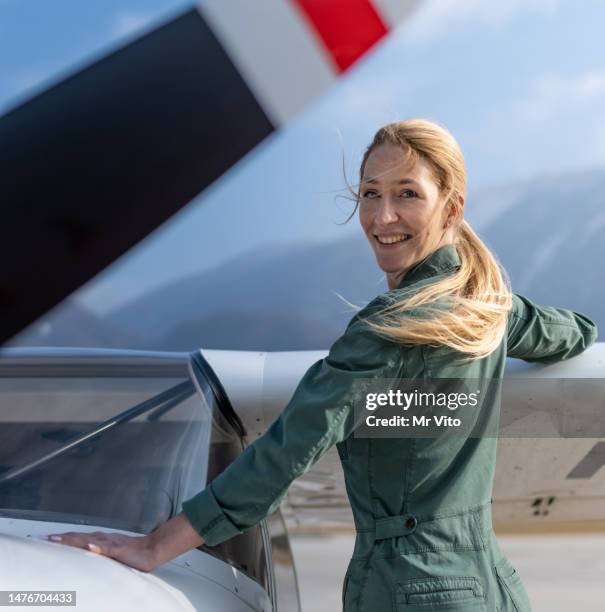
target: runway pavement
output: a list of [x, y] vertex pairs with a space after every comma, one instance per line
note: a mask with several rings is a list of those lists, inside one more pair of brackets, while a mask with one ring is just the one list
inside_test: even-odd
[[[603, 612], [605, 608], [605, 534], [586, 534], [549, 534], [516, 536], [502, 535], [498, 537], [502, 550], [517, 568], [528, 591], [534, 612]], [[331, 535], [315, 536], [295, 535], [290, 538], [296, 564], [302, 601], [302, 612], [338, 612], [341, 608], [341, 586], [348, 561], [352, 552], [354, 537], [349, 535]]]

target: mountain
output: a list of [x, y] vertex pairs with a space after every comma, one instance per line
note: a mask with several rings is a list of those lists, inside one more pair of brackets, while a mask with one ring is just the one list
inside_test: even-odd
[[605, 333], [605, 286], [602, 269], [605, 264], [605, 170], [599, 169], [541, 178], [525, 189], [514, 203], [508, 206], [486, 226], [481, 234], [490, 248], [497, 254], [509, 273], [514, 291], [526, 295], [539, 303], [576, 310], [593, 318]]
[[250, 350], [295, 350], [328, 348], [343, 331], [354, 312], [336, 293], [361, 307], [387, 288], [383, 272], [377, 268], [369, 246], [362, 236], [335, 242], [309, 245], [283, 245], [266, 248], [229, 261], [213, 270], [177, 281], [147, 295], [124, 308], [112, 313], [111, 320], [115, 325], [146, 336], [149, 347], [169, 350], [191, 350], [198, 347]]
[[143, 342], [127, 329], [122, 329], [111, 322], [96, 316], [72, 298], [68, 298], [61, 304], [42, 317], [4, 345], [8, 347], [25, 346], [49, 347], [54, 346], [79, 347], [125, 348], [142, 348]]
[[[166, 350], [193, 350], [199, 347], [248, 350], [290, 350], [327, 349], [337, 339], [355, 312], [337, 294], [360, 307], [387, 289], [384, 274], [377, 266], [369, 245], [359, 229], [357, 235], [328, 243], [271, 245], [228, 261], [214, 269], [169, 283], [103, 318], [95, 316], [72, 299], [50, 313], [16, 339], [17, 344], [115, 347]], [[504, 265], [512, 279], [513, 290], [543, 304], [573, 309], [591, 317], [605, 331], [605, 286], [602, 269], [605, 264], [605, 169], [596, 169], [537, 178], [484, 191], [468, 197], [465, 216]]]

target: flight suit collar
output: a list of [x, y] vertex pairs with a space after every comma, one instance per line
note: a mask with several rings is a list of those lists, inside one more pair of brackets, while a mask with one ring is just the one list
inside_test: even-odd
[[460, 266], [461, 262], [456, 247], [452, 244], [445, 244], [434, 251], [427, 257], [416, 264], [408, 271], [400, 282], [397, 288], [402, 288], [416, 282], [447, 271], [452, 270]]

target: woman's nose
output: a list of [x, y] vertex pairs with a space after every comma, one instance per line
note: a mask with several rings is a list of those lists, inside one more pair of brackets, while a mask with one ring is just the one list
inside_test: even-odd
[[381, 199], [379, 206], [376, 212], [375, 221], [379, 224], [387, 224], [392, 223], [398, 220], [398, 214], [394, 205], [390, 197], [387, 196]]

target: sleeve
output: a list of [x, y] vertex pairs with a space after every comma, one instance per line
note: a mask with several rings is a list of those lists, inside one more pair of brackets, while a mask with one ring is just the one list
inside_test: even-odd
[[513, 306], [509, 314], [507, 352], [508, 356], [522, 359], [529, 362], [553, 363], [571, 358], [585, 351], [597, 339], [598, 331], [596, 323], [585, 315], [566, 309], [542, 306], [521, 295], [513, 294]]
[[231, 464], [200, 493], [183, 503], [183, 510], [194, 528], [209, 546], [214, 546], [253, 526], [277, 509], [292, 481], [307, 471], [335, 444], [347, 438], [355, 430], [354, 385], [355, 379], [376, 377], [397, 378], [403, 363], [402, 346], [384, 339], [369, 331], [359, 318], [368, 306], [351, 320], [344, 334], [331, 347], [328, 355], [311, 366], [300, 381], [291, 399], [281, 414], [261, 437], [256, 440]]

